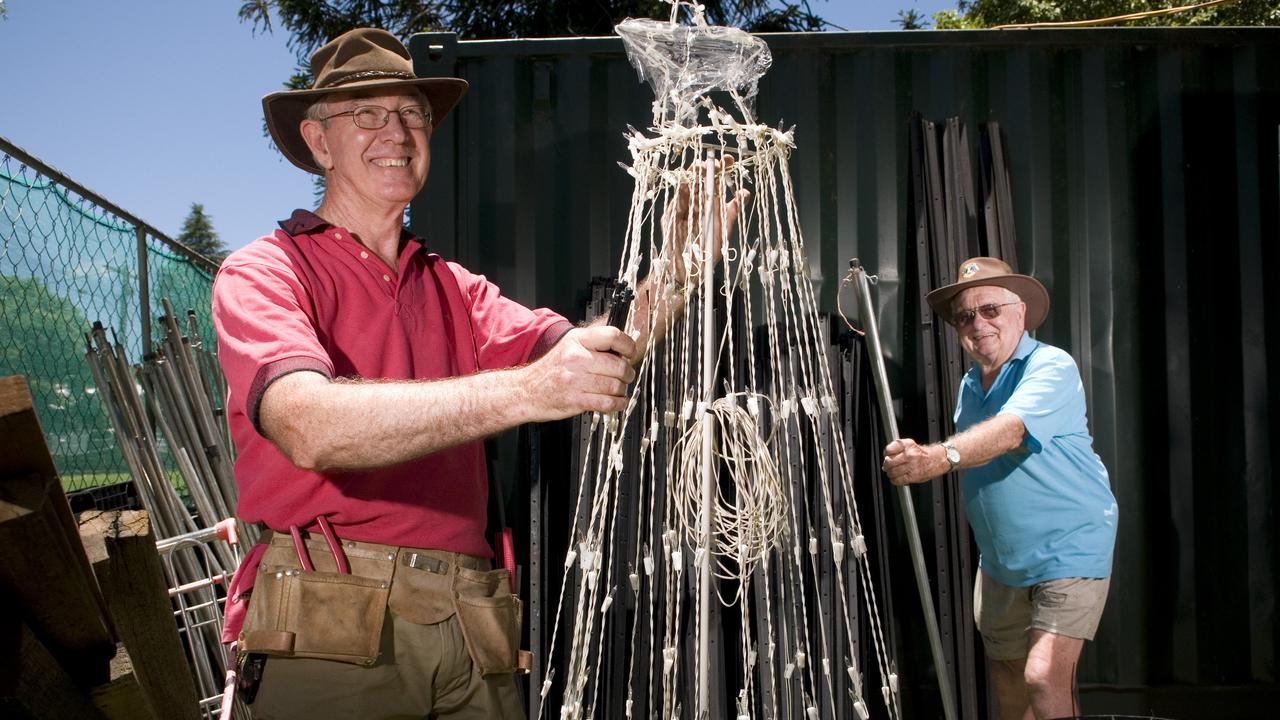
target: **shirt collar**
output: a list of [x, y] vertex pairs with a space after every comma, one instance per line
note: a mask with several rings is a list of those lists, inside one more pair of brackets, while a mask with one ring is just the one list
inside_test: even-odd
[[[1024, 330], [1019, 342], [1010, 358], [1002, 366], [993, 387], [999, 383], [1006, 373], [1010, 365], [1016, 361], [1020, 363], [1025, 361], [1028, 356], [1035, 350], [1039, 342], [1031, 337], [1028, 332]], [[981, 388], [981, 370], [976, 363], [971, 363], [970, 367], [965, 376], [965, 381], [977, 388]]]
[[[289, 218], [279, 221], [278, 225], [291, 236], [320, 234], [334, 227], [310, 210], [296, 209]], [[414, 235], [406, 229], [402, 229], [401, 237], [402, 251], [406, 248], [414, 250], [427, 247], [425, 241]]]

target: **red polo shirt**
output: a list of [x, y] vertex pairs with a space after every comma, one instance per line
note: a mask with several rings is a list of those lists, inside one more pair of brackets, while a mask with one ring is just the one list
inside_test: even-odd
[[235, 476], [239, 492], [237, 515], [249, 522], [261, 522], [275, 529], [310, 526], [318, 515], [326, 515], [343, 538], [488, 556], [492, 553], [484, 537], [488, 487], [482, 442], [472, 442], [385, 469], [332, 473], [311, 472], [297, 468], [259, 431], [257, 413], [262, 394], [272, 381], [292, 371], [309, 370], [331, 377], [403, 380], [437, 379], [523, 364], [543, 354], [572, 326], [564, 318], [546, 309], [531, 310], [502, 296], [498, 288], [484, 278], [426, 251], [421, 241], [405, 232], [396, 270], [392, 270], [342, 228], [331, 226], [310, 212], [299, 210], [274, 235], [263, 237], [226, 258], [217, 275], [212, 295], [219, 356], [229, 387], [228, 414], [237, 453]]

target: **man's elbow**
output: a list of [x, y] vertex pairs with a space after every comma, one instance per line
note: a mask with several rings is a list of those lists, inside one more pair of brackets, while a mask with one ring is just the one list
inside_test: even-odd
[[332, 460], [325, 451], [322, 443], [316, 442], [316, 438], [306, 433], [291, 431], [268, 432], [268, 437], [277, 448], [292, 465], [304, 471], [323, 472], [334, 469], [332, 465]]
[[1021, 418], [1015, 415], [1005, 415], [1007, 428], [1005, 434], [1006, 440], [1004, 448], [1006, 452], [1016, 449], [1022, 446], [1026, 437], [1026, 428]]

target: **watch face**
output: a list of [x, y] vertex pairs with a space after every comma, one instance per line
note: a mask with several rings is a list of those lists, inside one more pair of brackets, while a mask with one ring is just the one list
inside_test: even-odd
[[960, 462], [960, 456], [958, 450], [950, 446], [945, 447], [947, 460], [953, 466]]

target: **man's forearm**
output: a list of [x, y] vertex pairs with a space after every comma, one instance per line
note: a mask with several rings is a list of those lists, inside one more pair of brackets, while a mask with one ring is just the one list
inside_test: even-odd
[[960, 452], [960, 468], [967, 468], [980, 466], [1003, 454], [1015, 449], [1021, 445], [1025, 434], [1025, 428], [1020, 418], [1010, 414], [999, 414], [951, 437], [950, 442]]
[[488, 436], [527, 422], [556, 420], [585, 412], [617, 412], [625, 408], [627, 385], [636, 375], [627, 360], [636, 350], [632, 340], [615, 328], [599, 327], [570, 330], [539, 360], [520, 367], [432, 381], [333, 381], [316, 372], [298, 372], [279, 378], [266, 389], [260, 402], [260, 419], [264, 432], [296, 466], [315, 470], [368, 469], [393, 465]]
[[369, 469], [394, 465], [449, 448], [484, 438], [533, 419], [528, 410], [530, 404], [523, 397], [518, 368], [441, 380], [393, 382], [330, 380], [316, 373], [296, 373], [281, 378], [269, 388], [270, 405], [264, 396], [262, 424], [268, 435], [297, 466], [318, 470]]

